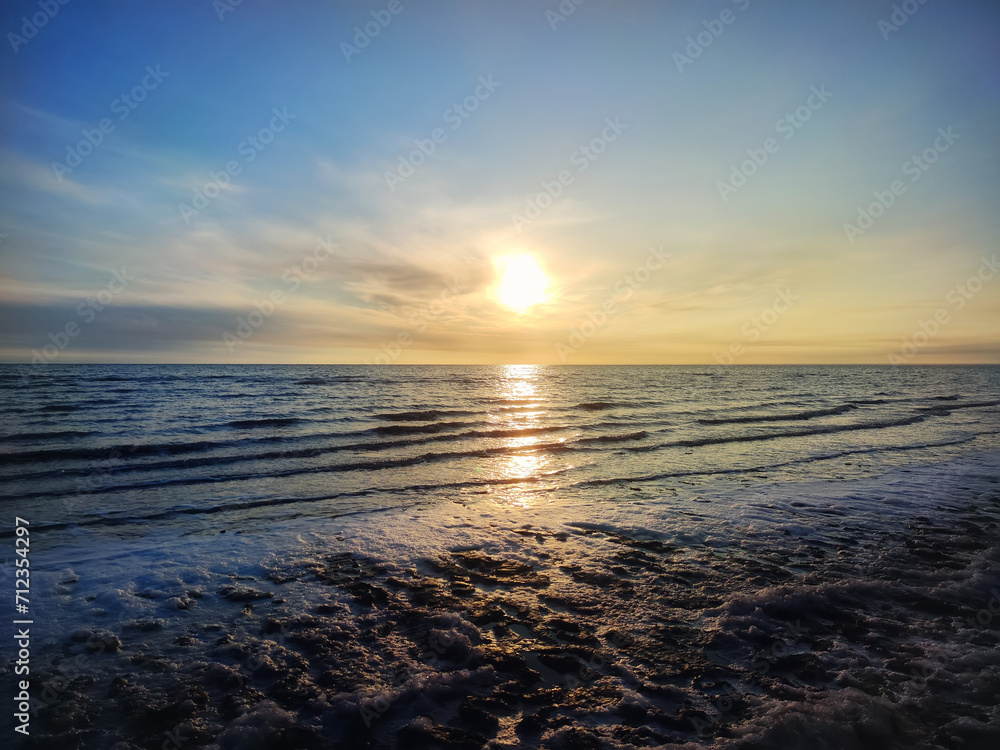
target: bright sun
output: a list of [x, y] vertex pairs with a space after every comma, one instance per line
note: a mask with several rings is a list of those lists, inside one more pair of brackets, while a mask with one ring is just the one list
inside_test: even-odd
[[545, 301], [547, 297], [546, 292], [549, 284], [548, 277], [532, 255], [524, 254], [498, 258], [496, 262], [502, 277], [496, 289], [496, 297], [500, 303], [523, 314], [531, 306]]

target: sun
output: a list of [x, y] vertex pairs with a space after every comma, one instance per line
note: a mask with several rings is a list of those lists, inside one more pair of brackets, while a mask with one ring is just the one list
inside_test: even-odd
[[496, 288], [496, 297], [499, 302], [510, 309], [523, 313], [530, 307], [546, 300], [549, 279], [535, 258], [529, 254], [500, 257], [495, 260], [502, 277]]

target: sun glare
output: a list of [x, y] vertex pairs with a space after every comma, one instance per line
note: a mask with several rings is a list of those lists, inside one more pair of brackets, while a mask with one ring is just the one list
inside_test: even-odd
[[523, 313], [530, 307], [546, 300], [549, 282], [546, 274], [532, 255], [523, 254], [515, 256], [498, 258], [497, 264], [502, 275], [496, 290], [497, 300], [506, 307]]

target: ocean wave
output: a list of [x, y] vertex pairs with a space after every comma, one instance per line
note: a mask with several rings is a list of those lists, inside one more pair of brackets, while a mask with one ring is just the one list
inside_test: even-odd
[[304, 378], [290, 382], [294, 385], [334, 385], [342, 383], [367, 382], [367, 379], [360, 376], [344, 375], [338, 376], [316, 377]]
[[925, 420], [927, 415], [915, 415], [906, 418], [844, 425], [832, 425], [795, 431], [773, 432], [744, 435], [733, 435], [687, 439], [661, 443], [655, 445], [627, 448], [632, 451], [648, 451], [674, 447], [695, 447], [730, 443], [753, 442], [779, 439], [784, 438], [828, 434], [849, 431], [875, 429], [885, 429], [915, 424]]
[[[248, 462], [281, 461], [320, 457], [341, 452], [373, 453], [435, 442], [460, 441], [472, 438], [491, 438], [495, 439], [523, 437], [571, 429], [567, 426], [446, 432], [446, 422], [433, 425], [404, 425], [380, 427], [353, 433], [313, 434], [301, 437], [309, 440], [385, 434], [398, 436], [402, 439], [388, 440], [367, 440], [315, 445], [307, 447], [253, 452], [249, 450], [252, 446], [278, 442], [290, 442], [275, 436], [236, 441], [204, 441], [182, 444], [160, 444], [87, 449], [54, 449], [47, 451], [25, 451], [14, 454], [0, 455], [0, 464], [27, 463], [75, 460], [114, 461], [113, 465], [76, 468], [62, 466], [30, 473], [20, 471], [14, 479], [22, 480], [83, 477], [99, 474], [105, 476], [127, 473], [145, 473], [178, 469], [191, 470], [203, 467], [214, 468]], [[242, 448], [238, 455], [185, 456], [184, 453], [202, 453], [231, 448]], [[122, 459], [145, 458], [164, 455], [180, 455], [185, 457], [170, 460], [126, 461]], [[464, 426], [470, 423], [449, 423], [454, 426]], [[11, 478], [0, 477], [1, 482]]]
[[460, 410], [426, 410], [422, 411], [394, 412], [377, 413], [372, 416], [377, 419], [392, 421], [433, 421], [443, 416], [470, 416], [476, 414], [475, 412]]
[[[381, 489], [368, 489], [345, 491], [313, 496], [281, 497], [262, 497], [210, 505], [176, 505], [153, 513], [139, 514], [104, 515], [81, 518], [72, 522], [40, 523], [32, 528], [40, 533], [77, 527], [110, 526], [141, 524], [188, 515], [210, 515], [259, 508], [299, 504], [310, 504], [333, 500], [381, 495], [393, 498], [395, 502], [389, 505], [332, 513], [326, 517], [331, 518], [362, 514], [373, 514], [400, 507], [399, 498], [413, 493], [523, 484], [534, 484], [543, 479], [563, 474], [571, 469], [559, 469], [524, 477], [479, 478], [459, 481], [405, 485]], [[13, 530], [0, 530], [0, 538], [13, 537]], [[148, 483], [142, 486], [153, 486], [167, 483]], [[422, 500], [414, 499], [413, 504], [418, 504]], [[57, 495], [78, 493], [53, 493]]]
[[462, 437], [495, 438], [522, 437], [561, 431], [571, 429], [567, 426], [555, 426], [547, 426], [516, 428], [485, 430], [473, 430], [461, 434]]
[[582, 487], [623, 484], [634, 484], [671, 478], [731, 475], [750, 475], [807, 464], [838, 459], [858, 455], [913, 451], [952, 446], [973, 442], [977, 439], [976, 434], [943, 441], [897, 445], [885, 445], [867, 448], [847, 449], [820, 454], [811, 455], [800, 458], [749, 467], [705, 469], [681, 470], [617, 477], [583, 480], [568, 487]]
[[978, 408], [996, 406], [1000, 405], [1000, 400], [995, 401], [977, 402], [971, 402], [936, 406], [922, 407], [918, 407], [918, 411], [940, 415], [945, 415], [953, 411], [971, 408]]
[[4, 441], [23, 442], [32, 441], [53, 440], [72, 439], [91, 436], [99, 433], [91, 431], [67, 430], [59, 431], [32, 432], [22, 433], [18, 433], [3, 437]]
[[124, 458], [164, 455], [174, 455], [195, 452], [201, 452], [236, 445], [239, 441], [196, 441], [179, 443], [122, 444], [101, 446], [83, 446], [64, 448], [53, 448], [5, 453], [0, 453], [0, 465], [28, 463], [41, 463], [51, 461], [119, 461]]
[[708, 425], [785, 421], [807, 420], [819, 417], [837, 415], [845, 413], [856, 409], [856, 406], [849, 404], [825, 409], [817, 409], [808, 411], [769, 415], [762, 415], [716, 418], [702, 418], [695, 421], [699, 423]]
[[301, 418], [293, 417], [273, 417], [269, 418], [248, 419], [240, 420], [234, 420], [227, 422], [228, 426], [243, 429], [249, 429], [269, 427], [282, 427], [297, 424], [303, 421]]
[[397, 435], [428, 434], [439, 433], [444, 431], [466, 426], [470, 424], [466, 422], [432, 422], [431, 424], [413, 425], [390, 425], [378, 426], [366, 431], [373, 434], [384, 435]]
[[575, 443], [613, 443], [640, 440], [646, 438], [649, 434], [644, 430], [634, 432], [619, 434], [598, 436], [578, 439]]
[[78, 405], [70, 404], [52, 404], [41, 407], [40, 411], [54, 413], [68, 413], [78, 411], [80, 407]]
[[[170, 486], [188, 486], [229, 482], [256, 481], [307, 475], [353, 472], [372, 472], [402, 468], [442, 461], [471, 458], [484, 458], [500, 455], [514, 455], [538, 452], [554, 453], [575, 450], [569, 445], [562, 442], [550, 443], [539, 443], [522, 446], [504, 446], [455, 451], [430, 452], [408, 457], [352, 461], [337, 464], [241, 473], [226, 474], [216, 473], [209, 476], [191, 476], [171, 477], [143, 482], [112, 484], [89, 488], [83, 493], [79, 488], [22, 493], [18, 496], [23, 500], [38, 497], [56, 497], [79, 494], [103, 494]], [[84, 471], [75, 473], [81, 475], [98, 474]], [[101, 471], [100, 476], [116, 473]], [[63, 476], [70, 476], [69, 472], [59, 472]], [[181, 465], [190, 466], [191, 462], [185, 461]]]
[[622, 405], [604, 401], [599, 401], [597, 402], [590, 402], [577, 404], [575, 408], [590, 411], [598, 411], [616, 408]]

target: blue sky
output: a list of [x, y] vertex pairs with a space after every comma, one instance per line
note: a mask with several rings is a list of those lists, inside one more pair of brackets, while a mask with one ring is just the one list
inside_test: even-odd
[[[911, 1], [906, 23], [887, 31], [896, 4], [705, 0], [700, 2], [441, 2], [357, 3], [243, 1], [222, 16], [210, 0], [40, 3], [15, 0], [0, 11], [5, 42], [0, 91], [0, 358], [7, 361], [294, 362], [890, 362], [1000, 362], [1000, 282], [989, 269], [998, 248], [998, 94], [1000, 90], [1000, 7], [988, 2]], [[547, 294], [523, 312], [503, 306], [495, 294], [505, 256], [531, 254], [548, 278]], [[845, 228], [897, 179], [906, 187], [862, 234]], [[563, 171], [572, 178], [529, 223], [515, 221]], [[348, 61], [343, 51], [373, 14], [390, 22]], [[435, 148], [403, 181], [386, 179], [417, 147], [415, 139]], [[69, 172], [67, 156], [106, 119], [100, 143]], [[945, 146], [914, 182], [906, 164], [936, 142]], [[645, 264], [652, 246], [669, 258], [617, 292], [616, 284]], [[767, 157], [733, 190], [721, 188], [754, 152]], [[721, 31], [689, 64], [676, 57], [713, 28]], [[198, 213], [183, 211], [206, 186], [213, 196]], [[23, 20], [39, 14], [47, 21], [29, 40]], [[809, 119], [778, 130], [779, 120], [798, 109]], [[596, 139], [602, 152], [591, 160], [578, 150]], [[459, 121], [451, 108], [465, 100], [475, 105]], [[782, 290], [794, 300], [773, 307]], [[121, 102], [137, 86], [139, 102]]]

